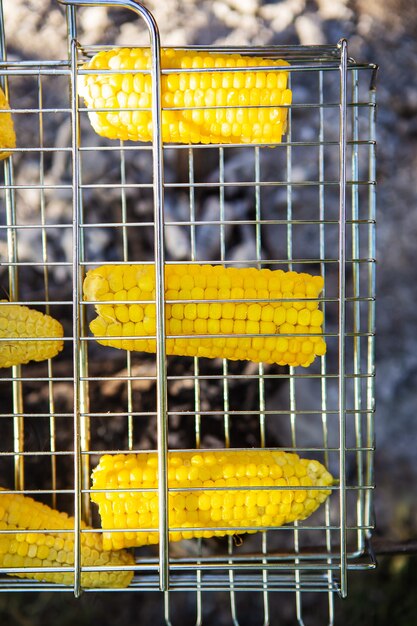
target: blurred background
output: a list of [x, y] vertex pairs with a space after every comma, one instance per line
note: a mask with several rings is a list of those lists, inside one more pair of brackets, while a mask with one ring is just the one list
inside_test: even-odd
[[[415, 418], [417, 367], [417, 317], [415, 277], [415, 243], [417, 235], [417, 187], [414, 180], [417, 167], [417, 3], [399, 0], [284, 0], [273, 2], [258, 0], [167, 0], [161, 1], [147, 0], [146, 5], [153, 13], [159, 25], [162, 45], [217, 45], [334, 44], [342, 37], [349, 39], [349, 54], [358, 61], [377, 63], [380, 67], [377, 84], [378, 130], [377, 246], [378, 252], [377, 284], [376, 401], [376, 432], [377, 440], [375, 509], [376, 519], [375, 546], [389, 552], [394, 544], [408, 541], [412, 552], [417, 540], [416, 460], [417, 422]], [[97, 619], [106, 625], [116, 621], [127, 625], [137, 621], [162, 623], [162, 605], [156, 596], [112, 594], [92, 594], [75, 601], [70, 594], [0, 594], [0, 622], [25, 626], [40, 624], [88, 624]], [[395, 554], [378, 556], [379, 566], [375, 572], [351, 574], [348, 600], [336, 601], [335, 624], [351, 626], [363, 624], [412, 626], [417, 623], [416, 576], [416, 558], [407, 553], [400, 555], [394, 545]], [[5, 0], [4, 9], [9, 59], [15, 60], [67, 58], [65, 12], [54, 0]], [[79, 10], [78, 30], [90, 44], [145, 44], [148, 37], [130, 12], [100, 7]], [[207, 624], [231, 624], [227, 596], [214, 595], [205, 602]], [[277, 594], [272, 601], [272, 624], [295, 624], [292, 598]], [[324, 624], [326, 599], [313, 596], [306, 625]], [[241, 603], [242, 624], [258, 624], [256, 601], [248, 596]], [[185, 595], [178, 603], [181, 626], [193, 623], [194, 608]], [[55, 163], [56, 167], [65, 167], [65, 163]]]

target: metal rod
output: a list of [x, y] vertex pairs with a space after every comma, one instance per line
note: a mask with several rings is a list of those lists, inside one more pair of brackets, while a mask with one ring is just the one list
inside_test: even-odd
[[[7, 258], [9, 290], [8, 296], [11, 302], [19, 301], [18, 274], [18, 236], [16, 228], [17, 221], [16, 214], [16, 200], [14, 190], [14, 172], [12, 158], [8, 157], [4, 161], [4, 186], [6, 210]], [[24, 439], [23, 392], [21, 379], [21, 365], [12, 366], [12, 391], [14, 416], [13, 421], [13, 442], [16, 455], [14, 461], [14, 480], [16, 488], [23, 489], [24, 481], [24, 469], [23, 458], [18, 454], [24, 450]], [[3, 2], [0, 0], [0, 58], [2, 62], [7, 62], [7, 50], [4, 19]], [[8, 90], [8, 79], [3, 74], [0, 78], [0, 84], [7, 98], [9, 97]]]
[[166, 591], [169, 586], [168, 512], [167, 507], [168, 496], [167, 491], [167, 409], [166, 360], [165, 302], [164, 253], [164, 213], [163, 208], [164, 196], [161, 109], [161, 85], [160, 72], [161, 68], [159, 35], [157, 26], [150, 14], [148, 14], [148, 23], [151, 39], [152, 61], [152, 99], [153, 145], [154, 191], [155, 239], [156, 301], [156, 323], [159, 330], [157, 340], [156, 362], [157, 368], [157, 410], [159, 459], [158, 468], [159, 502], [159, 543], [160, 565], [160, 589]]
[[[355, 428], [356, 446], [360, 446], [362, 442], [362, 417], [360, 411], [362, 404], [362, 388], [360, 376], [362, 369], [362, 347], [363, 343], [359, 334], [361, 329], [361, 307], [359, 302], [355, 301], [353, 305], [353, 330], [355, 335], [353, 341], [353, 369], [355, 376], [353, 381], [354, 389], [354, 406], [356, 410], [355, 417]], [[357, 258], [360, 254], [360, 230], [357, 223], [359, 216], [359, 193], [358, 186], [353, 184], [351, 189], [352, 217], [352, 257]], [[361, 268], [356, 263], [352, 268], [353, 293], [355, 297], [361, 293]], [[352, 180], [359, 180], [359, 156], [358, 145], [353, 145], [352, 150], [351, 166], [352, 170]], [[359, 137], [359, 115], [358, 108], [353, 108], [351, 121], [353, 141]], [[358, 477], [358, 486], [362, 485], [364, 481], [363, 475], [364, 467], [362, 452], [358, 451], [356, 462]], [[352, 98], [355, 102], [358, 98], [359, 86], [358, 71], [353, 71], [351, 76], [352, 84]], [[363, 523], [364, 507], [364, 494], [360, 493], [357, 500], [357, 513], [359, 526]], [[365, 545], [365, 537], [359, 531], [357, 536], [358, 550], [363, 550]]]
[[74, 431], [73, 435], [74, 443], [74, 571], [74, 597], [79, 597], [81, 593], [81, 517], [82, 513], [81, 506], [81, 488], [82, 484], [81, 467], [81, 427], [80, 404], [80, 361], [79, 357], [80, 345], [80, 309], [79, 305], [80, 297], [79, 287], [80, 283], [80, 267], [78, 261], [80, 250], [80, 231], [79, 227], [80, 219], [79, 185], [80, 181], [79, 158], [77, 147], [79, 143], [79, 120], [77, 106], [77, 58], [76, 41], [72, 38], [71, 53], [71, 66], [72, 70], [70, 87], [72, 105], [71, 128], [72, 151], [73, 214], [72, 218], [73, 234], [73, 257], [72, 280], [73, 324], [72, 328], [73, 334], [73, 391]]
[[[327, 370], [326, 355], [321, 357], [320, 369], [321, 379], [320, 383], [321, 391], [321, 410], [324, 456], [325, 467], [329, 467], [328, 432], [328, 394], [327, 389], [328, 377]], [[324, 282], [323, 296], [326, 297], [326, 240], [324, 226], [324, 221], [326, 212], [324, 188], [320, 187], [319, 192], [319, 212], [320, 224], [319, 229], [320, 267]], [[319, 154], [319, 177], [325, 179], [324, 125], [324, 112], [321, 107], [319, 119], [319, 139], [320, 143]], [[334, 619], [334, 607], [333, 590], [334, 584], [333, 577], [333, 573], [330, 568], [327, 572], [329, 584], [328, 600], [329, 614], [329, 626], [333, 625]], [[326, 547], [329, 554], [332, 553], [331, 533], [329, 529], [330, 525], [330, 503], [325, 501]], [[322, 104], [324, 96], [324, 75], [321, 70], [319, 73], [319, 100]], [[326, 301], [322, 301], [322, 309], [324, 317], [323, 328], [324, 333], [326, 329]], [[327, 563], [331, 564], [331, 559], [329, 558]]]
[[[368, 295], [370, 299], [368, 311], [367, 328], [369, 334], [367, 342], [367, 372], [371, 374], [366, 383], [366, 407], [368, 411], [366, 421], [366, 443], [371, 442], [373, 447], [375, 446], [374, 418], [375, 406], [375, 327], [376, 305], [375, 301], [376, 285], [376, 268], [375, 263], [368, 263]], [[370, 179], [376, 181], [376, 86], [375, 81], [377, 76], [373, 76], [370, 92], [369, 123], [369, 132], [370, 142], [368, 161]], [[376, 184], [369, 185], [368, 198], [370, 223], [368, 229], [368, 252], [375, 260], [376, 256], [376, 230], [375, 226], [376, 216]], [[373, 457], [368, 452], [366, 463], [366, 484], [374, 484]], [[369, 524], [373, 518], [373, 499], [366, 495], [366, 512], [364, 521]]]
[[[258, 387], [259, 399], [259, 413], [260, 447], [266, 447], [266, 435], [265, 422], [266, 412], [264, 374], [265, 370], [264, 366], [261, 362], [258, 367], [259, 381]], [[262, 251], [262, 231], [260, 223], [262, 214], [261, 207], [261, 187], [257, 183], [254, 190], [255, 194], [255, 231], [256, 257], [258, 261], [257, 267], [261, 269]], [[266, 626], [270, 623], [270, 616], [268, 586], [268, 571], [264, 569], [262, 573], [264, 590], [263, 591], [263, 603], [264, 615], [263, 624]], [[254, 147], [255, 169], [255, 179], [256, 183], [261, 181], [260, 147]], [[262, 533], [261, 542], [262, 553], [268, 555], [268, 537], [267, 533]]]
[[346, 529], [346, 385], [345, 374], [346, 370], [345, 355], [346, 327], [345, 297], [346, 265], [346, 163], [347, 109], [347, 66], [348, 56], [346, 40], [341, 40], [340, 45], [340, 102], [339, 125], [340, 138], [339, 159], [339, 267], [338, 275], [339, 281], [339, 300], [338, 323], [339, 327], [338, 348], [338, 369], [339, 373], [338, 394], [340, 459], [339, 457], [339, 478], [340, 482], [339, 501], [340, 527], [341, 596], [346, 598], [347, 592], [347, 567], [346, 548], [347, 544]]
[[[190, 147], [188, 153], [188, 178], [190, 182], [189, 199], [189, 212], [191, 225], [190, 230], [190, 253], [191, 261], [195, 261], [196, 257], [196, 235], [194, 223], [195, 221], [195, 194], [192, 185], [195, 176], [194, 167], [194, 155], [193, 148]], [[194, 385], [194, 408], [196, 412], [194, 421], [195, 439], [195, 446], [198, 450], [201, 446], [201, 407], [199, 365], [199, 358], [196, 356], [193, 357]], [[197, 569], [196, 576], [197, 576], [196, 585], [196, 615], [195, 626], [199, 626], [203, 623], [202, 610], [202, 596], [201, 589], [202, 575], [201, 571]], [[197, 539], [197, 551], [200, 556], [202, 553], [202, 539]]]
[[[40, 209], [42, 229], [41, 234], [42, 250], [43, 275], [45, 291], [45, 312], [50, 315], [50, 306], [48, 262], [48, 257], [47, 236], [45, 228], [46, 222], [46, 200], [43, 186], [45, 182], [45, 167], [44, 154], [42, 150], [44, 143], [43, 94], [42, 78], [39, 74], [38, 80], [39, 128], [39, 145], [41, 149], [39, 156], [39, 166], [40, 177], [39, 179], [41, 188], [40, 197]], [[48, 373], [48, 392], [49, 418], [49, 442], [51, 454], [51, 481], [53, 492], [51, 500], [52, 507], [57, 508], [56, 492], [57, 486], [57, 479], [56, 450], [56, 429], [55, 410], [54, 393], [53, 370], [52, 361], [50, 358], [47, 363]]]
[[[287, 185], [287, 246], [288, 268], [292, 271], [293, 265], [293, 235], [292, 200], [293, 196], [292, 173], [292, 112], [290, 107], [288, 114], [288, 128], [287, 133], [288, 143], [286, 153]], [[296, 392], [294, 375], [294, 368], [289, 366], [289, 409], [291, 440], [292, 447], [296, 449]], [[296, 594], [295, 592], [296, 617], [299, 625], [303, 626], [302, 609], [302, 599], [300, 591], [301, 576], [300, 572], [297, 568], [294, 573]], [[294, 523], [293, 537], [295, 554], [299, 553], [299, 536], [297, 528], [297, 522]], [[291, 74], [289, 77], [289, 88], [291, 88]], [[296, 559], [297, 565], [300, 560]]]

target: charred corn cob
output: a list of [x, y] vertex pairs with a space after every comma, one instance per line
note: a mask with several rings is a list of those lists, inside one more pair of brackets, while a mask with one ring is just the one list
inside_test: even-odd
[[[238, 55], [168, 49], [161, 49], [161, 69], [178, 71], [162, 75], [161, 91], [162, 99], [162, 138], [163, 142], [188, 143], [249, 143], [278, 144], [286, 131], [287, 119], [287, 108], [291, 102], [292, 93], [287, 87], [287, 61], [266, 59]], [[151, 104], [152, 80], [149, 71], [151, 67], [151, 55], [149, 49], [127, 48], [100, 52], [82, 68], [92, 72], [80, 75], [79, 90], [89, 110], [89, 117], [93, 127], [98, 134], [112, 139], [152, 141], [152, 123]], [[109, 70], [115, 73], [95, 73], [95, 71]], [[277, 68], [266, 70], [261, 68], [267, 66]], [[131, 73], [116, 72], [131, 69]], [[249, 68], [243, 72], [238, 68]]]
[[[63, 329], [60, 323], [50, 316], [22, 305], [2, 304], [2, 300], [0, 304], [0, 367], [9, 367], [13, 365], [26, 364], [31, 360], [40, 361], [56, 356], [63, 349], [63, 341], [59, 338], [63, 337]], [[36, 340], [37, 339], [51, 339], [50, 341]], [[21, 338], [28, 338], [28, 341], [22, 341]]]
[[[195, 537], [204, 538], [254, 532], [261, 527], [275, 527], [306, 518], [315, 511], [331, 492], [328, 488], [333, 482], [333, 478], [323, 465], [315, 460], [301, 459], [295, 454], [281, 451], [259, 450], [235, 451], [168, 452], [169, 524], [171, 542]], [[158, 494], [148, 490], [157, 488], [157, 476], [158, 458], [156, 453], [104, 455], [93, 472], [91, 500], [98, 504], [103, 530], [103, 545], [107, 549], [158, 543], [158, 532], [149, 529], [158, 529]], [[191, 487], [196, 491], [180, 491]]]
[[[167, 354], [250, 360], [260, 362], [307, 366], [312, 363], [316, 355], [324, 355], [327, 346], [321, 336], [323, 315], [318, 308], [318, 297], [323, 287], [323, 278], [303, 273], [225, 267], [206, 265], [166, 265], [165, 270], [165, 297], [167, 301], [181, 301], [166, 304], [166, 333], [174, 337], [166, 339]], [[86, 300], [103, 302], [95, 305], [98, 316], [90, 323], [90, 328], [101, 344], [129, 350], [156, 352], [155, 265], [107, 265], [89, 271], [84, 282], [84, 296]], [[182, 300], [192, 301], [183, 304]]]
[[[16, 138], [12, 116], [10, 112], [0, 112], [0, 160], [4, 159], [10, 156], [9, 148], [16, 148]], [[10, 105], [2, 89], [0, 87], [0, 111], [10, 109]]]
[[[74, 519], [26, 496], [18, 494], [5, 494], [0, 491], [0, 567], [9, 568], [56, 568], [56, 571], [15, 573], [10, 571], [10, 575], [66, 585], [73, 585], [75, 575], [71, 572], [59, 572], [60, 568], [70, 568], [74, 566], [74, 538], [72, 534], [58, 531], [74, 530]], [[92, 567], [115, 567], [135, 564], [133, 558], [128, 552], [122, 551], [117, 552], [103, 550], [101, 533], [81, 533], [81, 565]], [[81, 573], [81, 583], [83, 587], [109, 587], [120, 588], [128, 586], [133, 576], [133, 571], [114, 571], [90, 571]], [[16, 533], [2, 533], [6, 531], [16, 530]], [[82, 522], [82, 529], [89, 529]], [[33, 530], [46, 530], [40, 533]]]

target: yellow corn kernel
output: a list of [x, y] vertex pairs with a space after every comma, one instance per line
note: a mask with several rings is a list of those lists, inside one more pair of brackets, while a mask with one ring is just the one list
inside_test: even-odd
[[[199, 288], [199, 295], [209, 301], [203, 302], [175, 303], [166, 306], [166, 333], [174, 337], [167, 339], [167, 354], [254, 361], [306, 367], [311, 364], [316, 356], [325, 354], [326, 344], [321, 336], [323, 315], [318, 309], [318, 297], [324, 282], [306, 273], [260, 270], [252, 268], [226, 268], [219, 266], [182, 264], [165, 266], [166, 300], [191, 300], [196, 281], [208, 286]], [[87, 272], [84, 284], [84, 298], [88, 301], [99, 302], [95, 306], [98, 317], [90, 323], [90, 328], [94, 335], [109, 339], [97, 339], [100, 343], [122, 349], [156, 351], [156, 311], [154, 299], [155, 289], [155, 269], [153, 265], [106, 265]], [[292, 301], [293, 307], [273, 297], [272, 293], [280, 283], [285, 287], [286, 298], [294, 298], [294, 289], [299, 294], [309, 294]], [[124, 341], [115, 337], [133, 336], [131, 321], [141, 320], [135, 327], [135, 335], [151, 338], [148, 342]], [[123, 292], [123, 299], [129, 300], [132, 304], [112, 306], [119, 298], [121, 284], [132, 284], [134, 279], [137, 285]], [[234, 303], [224, 298], [226, 290], [232, 299], [237, 293], [244, 302]], [[144, 308], [135, 300], [151, 300]], [[316, 306], [311, 310], [306, 309], [306, 303]], [[255, 298], [265, 300], [261, 302], [250, 302]], [[283, 335], [298, 335], [284, 339]], [[302, 325], [307, 320], [311, 325]], [[192, 337], [199, 334], [207, 337]], [[135, 297], [130, 299], [131, 292]]]
[[[12, 116], [10, 112], [0, 112], [0, 160], [7, 158], [11, 154], [8, 149], [16, 147], [16, 138]], [[0, 87], [0, 110], [7, 110], [11, 108], [3, 90]]]
[[[74, 572], [62, 572], [62, 568], [74, 567], [74, 518], [23, 495], [6, 493], [0, 487], [0, 567], [8, 567], [10, 575], [66, 585], [74, 585]], [[102, 533], [84, 532], [91, 529], [81, 522], [81, 567], [113, 567], [134, 565], [134, 558], [127, 552], [108, 551], [103, 548]], [[133, 576], [133, 570], [116, 570], [109, 571], [95, 571], [81, 572], [81, 587], [114, 588], [122, 588], [129, 585]], [[29, 570], [36, 567], [54, 568], [53, 571], [35, 572]], [[14, 567], [27, 568], [24, 573], [13, 572]], [[2, 533], [2, 530], [16, 530], [15, 533]]]
[[[162, 74], [162, 138], [163, 142], [198, 143], [253, 143], [272, 144], [281, 142], [282, 136], [286, 131], [287, 108], [291, 102], [291, 91], [287, 87], [288, 63], [282, 60], [267, 59], [230, 54], [161, 49], [161, 69], [177, 69], [178, 73]], [[152, 141], [152, 117], [151, 108], [152, 78], [150, 73], [144, 74], [139, 70], [151, 70], [151, 57], [149, 49], [135, 48], [128, 50], [119, 48], [100, 52], [82, 67], [91, 73], [79, 75], [79, 91], [90, 110], [89, 117], [94, 129], [98, 134], [112, 139]], [[94, 70], [132, 70], [131, 74], [95, 74]], [[216, 68], [216, 72], [198, 72], [200, 68]], [[264, 66], [272, 66], [277, 69], [266, 71]], [[239, 68], [247, 68], [247, 71], [235, 71]]]
[[[330, 494], [328, 487], [333, 484], [333, 478], [321, 463], [299, 458], [297, 454], [274, 450], [254, 450], [236, 451], [230, 449], [221, 451], [168, 452], [168, 486], [170, 490], [168, 501], [170, 541], [178, 541], [185, 538], [222, 536], [255, 531], [259, 527], [283, 525], [292, 521], [306, 519]], [[145, 482], [146, 471], [157, 463], [157, 453], [103, 455], [93, 472], [91, 500], [98, 505], [103, 530], [103, 544], [106, 549], [154, 544], [158, 542], [158, 493], [140, 490], [158, 487], [156, 471], [152, 471], [152, 480]], [[129, 480], [122, 480], [123, 488], [131, 491], [117, 492], [121, 474]], [[140, 514], [130, 520], [130, 510], [149, 512], [145, 516]], [[197, 489], [191, 492], [179, 491], [189, 486]], [[231, 489], [214, 490], [225, 486]], [[227, 526], [230, 530], [219, 530]]]
[[[61, 324], [50, 316], [22, 305], [6, 304], [1, 304], [5, 300], [0, 300], [0, 306], [0, 367], [9, 367], [14, 365], [25, 364], [32, 360], [41, 361], [55, 356], [63, 349], [63, 341], [59, 338], [63, 337], [63, 329]], [[48, 342], [42, 339], [51, 339]], [[22, 338], [28, 338], [22, 342]]]

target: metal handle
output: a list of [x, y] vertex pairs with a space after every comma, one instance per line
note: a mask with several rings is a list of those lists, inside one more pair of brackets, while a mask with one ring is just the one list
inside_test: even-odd
[[147, 24], [152, 37], [152, 32], [158, 32], [157, 24], [153, 16], [145, 6], [136, 0], [56, 0], [62, 5], [75, 7], [82, 6], [115, 6], [132, 10], [141, 15]]
[[[156, 360], [157, 366], [157, 416], [159, 461], [158, 465], [159, 517], [160, 536], [159, 541], [159, 561], [160, 565], [159, 576], [161, 590], [166, 591], [169, 585], [168, 521], [167, 505], [168, 499], [167, 464], [167, 397], [166, 370], [164, 274], [165, 255], [164, 250], [164, 213], [163, 209], [164, 195], [164, 181], [162, 139], [161, 100], [161, 62], [159, 30], [153, 15], [140, 3], [135, 0], [57, 0], [62, 4], [67, 6], [70, 10], [80, 6], [115, 6], [133, 10], [144, 19], [149, 31], [151, 55], [152, 99], [153, 140], [153, 157], [154, 225], [155, 264], [156, 282], [156, 319], [158, 331], [157, 338]], [[75, 38], [75, 26], [70, 33], [70, 38]]]

